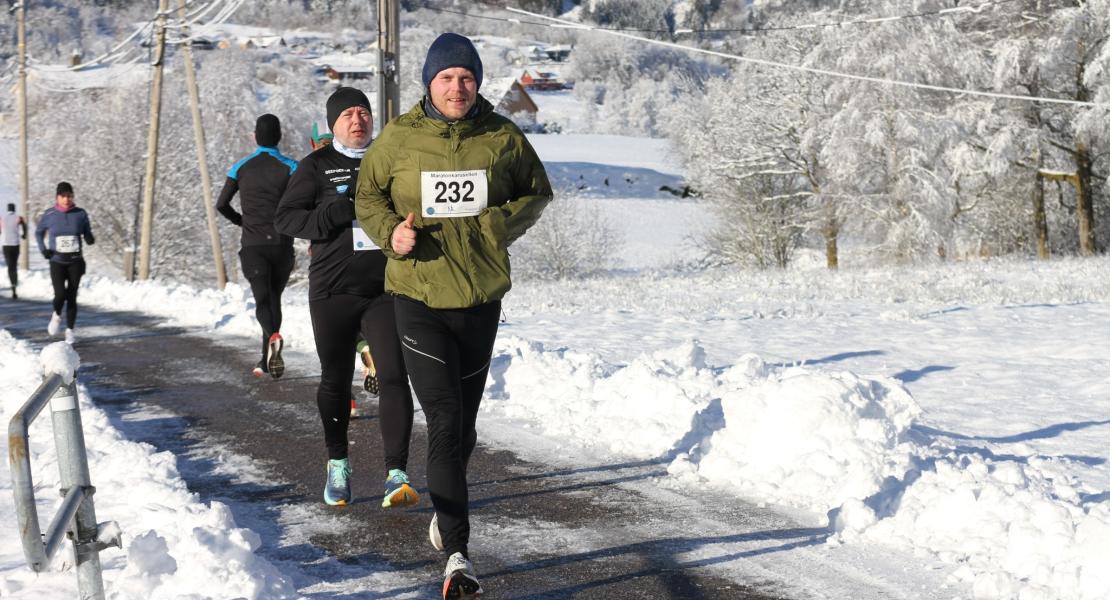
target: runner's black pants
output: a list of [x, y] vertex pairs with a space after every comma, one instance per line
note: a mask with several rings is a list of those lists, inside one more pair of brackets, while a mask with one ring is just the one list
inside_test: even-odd
[[60, 314], [64, 305], [66, 309], [66, 328], [74, 329], [78, 309], [77, 300], [78, 287], [86, 268], [84, 258], [77, 258], [67, 263], [49, 261], [50, 273], [54, 293], [53, 302], [53, 309], [55, 314]]
[[18, 259], [20, 255], [20, 245], [10, 246], [6, 244], [3, 248], [3, 253], [7, 268], [10, 284], [13, 289], [18, 286], [18, 273], [17, 269], [18, 263]]
[[282, 323], [281, 297], [294, 266], [294, 251], [292, 245], [252, 245], [242, 247], [239, 253], [243, 272], [250, 285], [256, 306], [255, 315], [262, 329], [262, 363], [265, 369], [268, 342], [271, 335], [279, 331]]
[[386, 473], [392, 468], [406, 470], [413, 419], [413, 401], [398, 340], [394, 312], [394, 298], [386, 293], [372, 298], [345, 294], [335, 294], [325, 298], [310, 301], [310, 312], [317, 351], [321, 365], [321, 378], [317, 393], [317, 402], [323, 425], [329, 459], [348, 458], [348, 431], [356, 346], [360, 334], [368, 343], [379, 381], [379, 417]]
[[467, 464], [476, 443], [475, 424], [487, 377], [500, 314], [500, 301], [463, 309], [433, 309], [420, 302], [399, 296], [395, 301], [397, 325], [407, 369], [427, 422], [428, 448], [427, 482], [447, 556], [459, 551], [466, 555], [470, 532], [468, 513]]

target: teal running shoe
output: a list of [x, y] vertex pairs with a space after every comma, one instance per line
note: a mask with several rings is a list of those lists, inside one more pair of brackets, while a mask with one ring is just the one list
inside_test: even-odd
[[337, 506], [346, 506], [351, 500], [350, 476], [352, 472], [347, 458], [336, 460], [329, 460], [327, 467], [327, 479], [324, 491], [324, 500], [328, 505]]
[[382, 508], [401, 507], [415, 505], [419, 500], [419, 496], [415, 490], [411, 487], [407, 474], [403, 470], [397, 469], [391, 469], [385, 482], [385, 494], [382, 504]]

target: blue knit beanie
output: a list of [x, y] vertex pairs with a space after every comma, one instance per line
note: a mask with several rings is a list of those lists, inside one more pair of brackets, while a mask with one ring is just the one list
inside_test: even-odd
[[428, 89], [431, 81], [437, 74], [446, 69], [456, 67], [462, 67], [470, 70], [474, 77], [478, 88], [480, 88], [483, 80], [483, 69], [481, 60], [476, 49], [470, 39], [461, 35], [449, 32], [440, 35], [430, 46], [422, 71], [422, 79], [424, 87]]

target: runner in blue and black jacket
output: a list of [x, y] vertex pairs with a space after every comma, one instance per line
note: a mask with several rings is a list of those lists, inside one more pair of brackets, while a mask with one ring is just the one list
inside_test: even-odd
[[66, 306], [66, 321], [65, 340], [72, 345], [74, 341], [74, 330], [77, 313], [77, 292], [80, 281], [87, 267], [82, 253], [84, 243], [95, 244], [88, 213], [74, 204], [74, 192], [71, 184], [63, 181], [56, 186], [56, 205], [46, 210], [39, 220], [35, 234], [39, 250], [49, 261], [51, 278], [54, 292], [52, 317], [48, 325], [48, 333], [53, 336], [58, 334], [61, 328], [61, 309]]
[[[281, 353], [283, 342], [280, 332], [282, 322], [281, 297], [294, 266], [293, 237], [277, 233], [273, 225], [275, 211], [298, 162], [283, 155], [276, 149], [281, 137], [280, 121], [275, 115], [265, 114], [256, 119], [255, 138], [259, 147], [250, 155], [235, 163], [230, 170], [216, 205], [217, 210], [230, 221], [242, 228], [240, 258], [244, 275], [249, 281], [256, 305], [256, 317], [262, 329], [262, 358], [252, 371], [258, 378], [267, 371], [275, 380], [285, 372]], [[240, 197], [241, 214], [230, 205], [237, 192]]]

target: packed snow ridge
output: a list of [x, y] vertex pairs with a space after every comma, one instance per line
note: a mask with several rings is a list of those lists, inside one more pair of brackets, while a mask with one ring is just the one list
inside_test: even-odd
[[891, 543], [961, 565], [954, 577], [973, 586], [976, 597], [1037, 599], [1110, 597], [1110, 508], [1104, 502], [1085, 507], [1078, 485], [1058, 471], [1058, 459], [1017, 461], [996, 457], [982, 450], [953, 447], [913, 428], [922, 411], [899, 380], [793, 365], [771, 366], [754, 354], [741, 355], [733, 365], [713, 368], [705, 364], [703, 349], [694, 341], [641, 357], [624, 366], [604, 364], [597, 356], [565, 349], [549, 350], [521, 339], [509, 338], [498, 341], [490, 393], [483, 410], [531, 423], [549, 436], [571, 440], [631, 459], [668, 459], [670, 476], [693, 487], [707, 482], [751, 501], [790, 506], [810, 511], [830, 532], [828, 543]]

